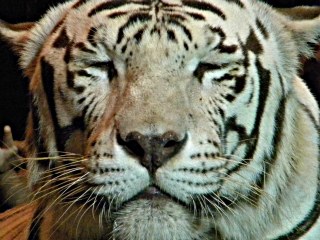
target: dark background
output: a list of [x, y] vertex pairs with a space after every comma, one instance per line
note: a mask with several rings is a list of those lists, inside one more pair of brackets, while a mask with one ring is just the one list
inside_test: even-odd
[[[18, 58], [14, 55], [9, 46], [0, 39], [0, 140], [2, 139], [3, 129], [4, 125], [11, 125], [14, 137], [17, 140], [21, 140], [23, 137], [28, 109], [28, 95], [27, 91], [28, 87], [28, 79], [22, 77], [22, 73], [19, 69], [17, 62]], [[42, 15], [46, 12], [48, 8], [56, 5], [61, 2], [65, 2], [62, 0], [0, 0], [0, 19], [7, 22], [12, 23], [27, 22], [36, 21], [40, 19]]]
[[[22, 75], [17, 63], [17, 57], [14, 56], [8, 45], [0, 40], [0, 139], [2, 139], [2, 131], [4, 125], [11, 125], [15, 139], [22, 139], [24, 133], [26, 118], [28, 111], [28, 95], [27, 91], [28, 87], [28, 79], [20, 77]], [[10, 23], [14, 23], [32, 21], [38, 20], [50, 6], [54, 6], [58, 3], [63, 2], [63, 0], [0, 0], [0, 19]], [[320, 78], [319, 74], [320, 70], [320, 62], [314, 59], [308, 61], [304, 69], [303, 74], [307, 82], [314, 94], [320, 103]], [[267, 0], [265, 1], [277, 7], [290, 7], [300, 5], [316, 5], [320, 6], [320, 0]]]

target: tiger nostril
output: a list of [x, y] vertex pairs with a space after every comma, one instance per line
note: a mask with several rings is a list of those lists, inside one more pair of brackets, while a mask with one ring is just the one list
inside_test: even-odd
[[179, 142], [174, 140], [172, 140], [168, 141], [167, 143], [165, 143], [163, 147], [166, 148], [170, 148], [174, 147], [179, 144]]
[[169, 131], [167, 132], [161, 136], [160, 140], [162, 143], [163, 150], [166, 151], [172, 150], [179, 149], [179, 147], [184, 141], [184, 139], [179, 139], [176, 133], [172, 131]]
[[117, 136], [117, 141], [119, 145], [124, 147], [129, 153], [141, 158], [145, 155], [145, 152], [143, 148], [135, 138], [140, 139], [140, 137], [135, 137], [131, 134], [134, 134], [132, 133], [128, 135], [124, 141], [119, 133]]
[[145, 151], [144, 150], [141, 146], [137, 141], [132, 140], [127, 142], [126, 141], [125, 147], [129, 150], [135, 155], [139, 157], [143, 157], [145, 155]]

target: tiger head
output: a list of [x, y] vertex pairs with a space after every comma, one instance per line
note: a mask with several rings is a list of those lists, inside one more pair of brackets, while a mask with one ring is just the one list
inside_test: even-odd
[[[320, 17], [302, 21], [294, 20], [275, 11], [264, 4], [253, 1], [229, 1], [225, 0], [203, 1], [93, 1], [73, 0], [52, 9], [37, 23], [18, 25], [1, 24], [0, 34], [11, 43], [20, 56], [20, 65], [30, 80], [31, 109], [28, 121], [27, 140], [30, 147], [30, 156], [45, 160], [29, 161], [29, 182], [35, 193], [40, 192], [47, 187], [60, 202], [67, 202], [73, 199], [100, 212], [110, 210], [115, 225], [114, 232], [120, 236], [141, 236], [133, 239], [152, 239], [152, 235], [145, 235], [148, 228], [157, 228], [157, 239], [201, 239], [212, 230], [212, 221], [223, 217], [232, 218], [234, 205], [254, 206], [265, 193], [268, 183], [273, 174], [272, 164], [278, 157], [278, 145], [284, 143], [284, 135], [290, 148], [294, 148], [293, 133], [287, 133], [289, 124], [294, 126], [296, 114], [292, 109], [297, 106], [294, 82], [298, 73], [300, 56], [312, 56], [310, 44], [315, 43], [320, 34]], [[174, 224], [178, 230], [170, 232], [168, 224]], [[285, 170], [277, 175], [279, 179], [287, 174]], [[291, 156], [288, 149], [281, 155]]]

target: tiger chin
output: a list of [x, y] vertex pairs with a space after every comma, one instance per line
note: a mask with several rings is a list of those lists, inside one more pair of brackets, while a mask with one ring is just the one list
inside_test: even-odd
[[[199, 239], [218, 240], [292, 239], [315, 240], [320, 236], [319, 133], [319, 109], [317, 103], [302, 79], [298, 78], [300, 57], [312, 57], [320, 36], [320, 8], [274, 9], [256, 0], [190, 0], [160, 1], [72, 0], [51, 9], [38, 23], [11, 24], [0, 22], [0, 36], [9, 43], [20, 58], [20, 65], [29, 80], [30, 108], [25, 141], [25, 158], [28, 176], [23, 184], [27, 185], [33, 200], [26, 199], [27, 205], [19, 206], [0, 215], [0, 238], [19, 239], [46, 239], [189, 240]], [[23, 224], [7, 224], [20, 217], [25, 220]], [[3, 153], [0, 163], [11, 154]]]

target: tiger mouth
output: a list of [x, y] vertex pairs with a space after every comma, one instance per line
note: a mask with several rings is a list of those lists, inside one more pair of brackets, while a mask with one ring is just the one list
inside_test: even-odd
[[151, 185], [146, 188], [131, 200], [135, 200], [142, 199], [149, 200], [153, 200], [169, 198], [169, 196], [165, 193], [162, 191], [157, 187], [153, 185]]
[[77, 202], [86, 205], [92, 205], [90, 200], [95, 199], [96, 204], [95, 206], [96, 210], [104, 212], [108, 208], [111, 213], [115, 213], [125, 208], [132, 203], [142, 201], [149, 202], [153, 208], [163, 208], [166, 204], [170, 202], [178, 205], [188, 211], [191, 212], [197, 216], [201, 216], [206, 213], [207, 209], [209, 209], [210, 213], [216, 215], [222, 210], [231, 208], [237, 203], [239, 199], [232, 199], [221, 196], [217, 198], [212, 198], [212, 194], [193, 195], [192, 199], [193, 199], [192, 203], [188, 203], [183, 201], [172, 195], [162, 190], [161, 188], [154, 184], [151, 184], [145, 188], [132, 197], [124, 201], [117, 202], [114, 198], [110, 198], [104, 195], [100, 195], [96, 193], [88, 192], [84, 195], [80, 193], [72, 196], [71, 199], [64, 199], [73, 201], [76, 199]]
[[[128, 203], [143, 200], [150, 202], [156, 208], [163, 206], [160, 202], [172, 202], [181, 206], [187, 210], [198, 216], [201, 216], [205, 210], [205, 208], [210, 208], [211, 214], [216, 214], [220, 211], [224, 209], [229, 209], [233, 207], [237, 202], [238, 198], [233, 200], [221, 196], [219, 199], [213, 198], [210, 194], [206, 195], [207, 194], [201, 195], [194, 195], [192, 204], [184, 202], [173, 196], [163, 191], [155, 185], [150, 185], [136, 195], [132, 198], [122, 203], [122, 207], [125, 207]], [[215, 210], [220, 209], [217, 211]]]

